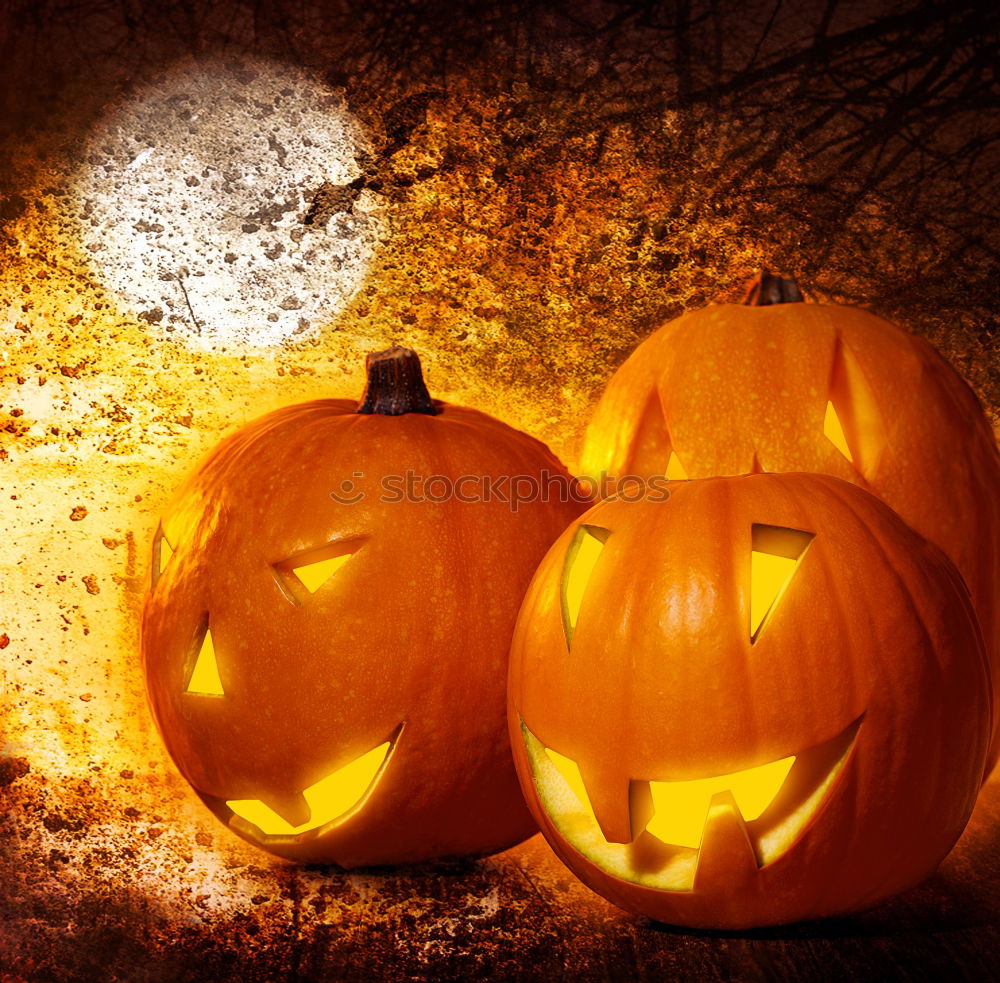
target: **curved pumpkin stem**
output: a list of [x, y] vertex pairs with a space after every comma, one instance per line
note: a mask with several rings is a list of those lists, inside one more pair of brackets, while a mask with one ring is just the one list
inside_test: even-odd
[[365, 390], [356, 410], [357, 414], [400, 415], [415, 413], [437, 416], [441, 411], [431, 398], [423, 378], [419, 357], [415, 351], [394, 344], [385, 351], [369, 353], [366, 358], [367, 381]]
[[803, 302], [804, 298], [794, 277], [785, 277], [773, 274], [763, 268], [760, 273], [748, 283], [742, 304], [750, 306], [760, 306], [787, 303]]

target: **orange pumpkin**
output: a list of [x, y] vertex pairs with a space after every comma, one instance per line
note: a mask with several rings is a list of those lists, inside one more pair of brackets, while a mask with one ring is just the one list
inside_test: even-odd
[[[807, 471], [832, 475], [859, 485], [887, 502], [918, 532], [944, 549], [968, 583], [993, 663], [994, 692], [1000, 697], [1000, 459], [992, 430], [974, 394], [927, 342], [864, 310], [846, 306], [804, 303], [794, 281], [765, 274], [752, 286], [745, 304], [715, 304], [667, 323], [645, 340], [617, 371], [604, 392], [588, 428], [582, 458], [582, 474], [633, 474], [691, 478], [759, 472]], [[995, 762], [998, 750], [996, 734], [990, 760]]]
[[511, 658], [509, 719], [518, 772], [531, 810], [556, 854], [590, 887], [624, 908], [655, 919], [688, 926], [735, 929], [824, 916], [868, 906], [921, 880], [947, 854], [969, 818], [982, 779], [991, 724], [988, 662], [966, 587], [945, 554], [910, 529], [889, 507], [853, 485], [824, 475], [783, 474], [671, 482], [669, 501], [608, 499], [574, 522], [546, 555], [529, 589], [516, 627]]
[[[543, 444], [482, 413], [430, 400], [415, 353], [396, 348], [369, 358], [369, 385], [360, 408], [350, 401], [327, 399], [289, 407], [263, 417], [223, 441], [185, 482], [164, 517], [153, 546], [154, 574], [143, 614], [142, 649], [149, 699], [159, 730], [178, 768], [208, 807], [240, 836], [280, 857], [352, 867], [484, 854], [508, 847], [535, 831], [518, 789], [506, 734], [505, 699], [507, 656], [517, 610], [532, 572], [557, 535], [581, 511], [571, 479]], [[547, 480], [548, 498], [522, 502], [516, 510], [503, 500], [504, 484], [484, 497], [482, 480], [523, 475]], [[434, 479], [405, 490], [405, 474]], [[447, 483], [471, 476], [449, 496]]]

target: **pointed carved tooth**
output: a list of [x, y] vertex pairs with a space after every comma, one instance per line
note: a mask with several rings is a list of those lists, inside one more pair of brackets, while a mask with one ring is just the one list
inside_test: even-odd
[[622, 776], [617, 769], [605, 770], [581, 766], [581, 774], [597, 821], [606, 840], [611, 843], [628, 843], [633, 839], [632, 828], [629, 815], [630, 799], [630, 782]]
[[633, 841], [642, 833], [653, 816], [655, 811], [649, 781], [632, 780], [629, 786], [629, 809], [631, 836]]
[[694, 884], [694, 892], [705, 891], [738, 894], [742, 885], [756, 880], [758, 869], [754, 851], [747, 832], [746, 825], [732, 794], [729, 790], [715, 794], [712, 799], [702, 838]]
[[311, 809], [302, 792], [290, 792], [271, 802], [275, 812], [293, 826], [299, 826], [307, 823], [312, 819]]
[[[273, 796], [264, 801], [256, 799], [230, 800], [226, 803], [234, 814], [258, 827], [266, 833], [277, 835], [294, 833], [295, 828], [305, 825], [311, 820], [311, 810], [301, 792], [292, 792], [278, 796]], [[286, 823], [288, 828], [283, 828]]]

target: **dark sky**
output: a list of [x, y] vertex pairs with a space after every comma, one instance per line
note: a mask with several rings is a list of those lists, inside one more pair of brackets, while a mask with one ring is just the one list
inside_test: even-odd
[[[552, 284], [580, 304], [595, 306], [592, 332], [601, 353], [616, 362], [655, 321], [714, 298], [720, 286], [741, 279], [750, 253], [761, 253], [769, 264], [796, 271], [816, 296], [863, 303], [928, 335], [956, 363], [995, 412], [997, 404], [998, 211], [1000, 175], [997, 67], [1000, 15], [994, 5], [977, 3], [701, 1], [668, 3], [307, 3], [267, 0], [258, 3], [140, 2], [136, 0], [7, 0], [0, 79], [8, 139], [0, 141], [0, 219], [17, 217], [33, 170], [80, 145], [82, 128], [115, 96], [177, 57], [252, 52], [305, 66], [344, 92], [377, 141], [366, 179], [403, 208], [423, 177], [393, 175], [392, 156], [424, 139], [428, 114], [453, 120], [457, 106], [470, 109], [464, 133], [454, 137], [439, 169], [456, 174], [484, 169], [509, 192], [509, 213], [498, 231], [497, 262], [549, 267], [558, 250], [550, 231], [569, 200], [605, 200], [614, 213], [622, 182], [610, 176], [608, 147], [626, 145], [649, 190], [642, 209], [614, 221], [628, 224], [631, 244], [577, 281], [563, 272]], [[615, 291], [588, 292], [594, 279], [663, 288], [664, 303], [622, 316]], [[565, 174], [568, 160], [587, 180], [554, 193], [552, 173]], [[723, 222], [726, 235], [703, 233]]]

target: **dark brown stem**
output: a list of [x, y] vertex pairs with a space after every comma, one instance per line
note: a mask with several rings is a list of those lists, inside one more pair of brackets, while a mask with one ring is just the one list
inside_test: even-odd
[[804, 298], [794, 277], [784, 277], [770, 273], [767, 269], [762, 269], [759, 275], [748, 283], [742, 303], [749, 306], [760, 306], [776, 304], [804, 302]]
[[355, 411], [360, 414], [374, 414], [395, 416], [410, 413], [437, 415], [441, 410], [431, 398], [423, 378], [419, 358], [415, 351], [394, 344], [387, 350], [368, 354], [366, 360], [367, 381], [365, 391]]

